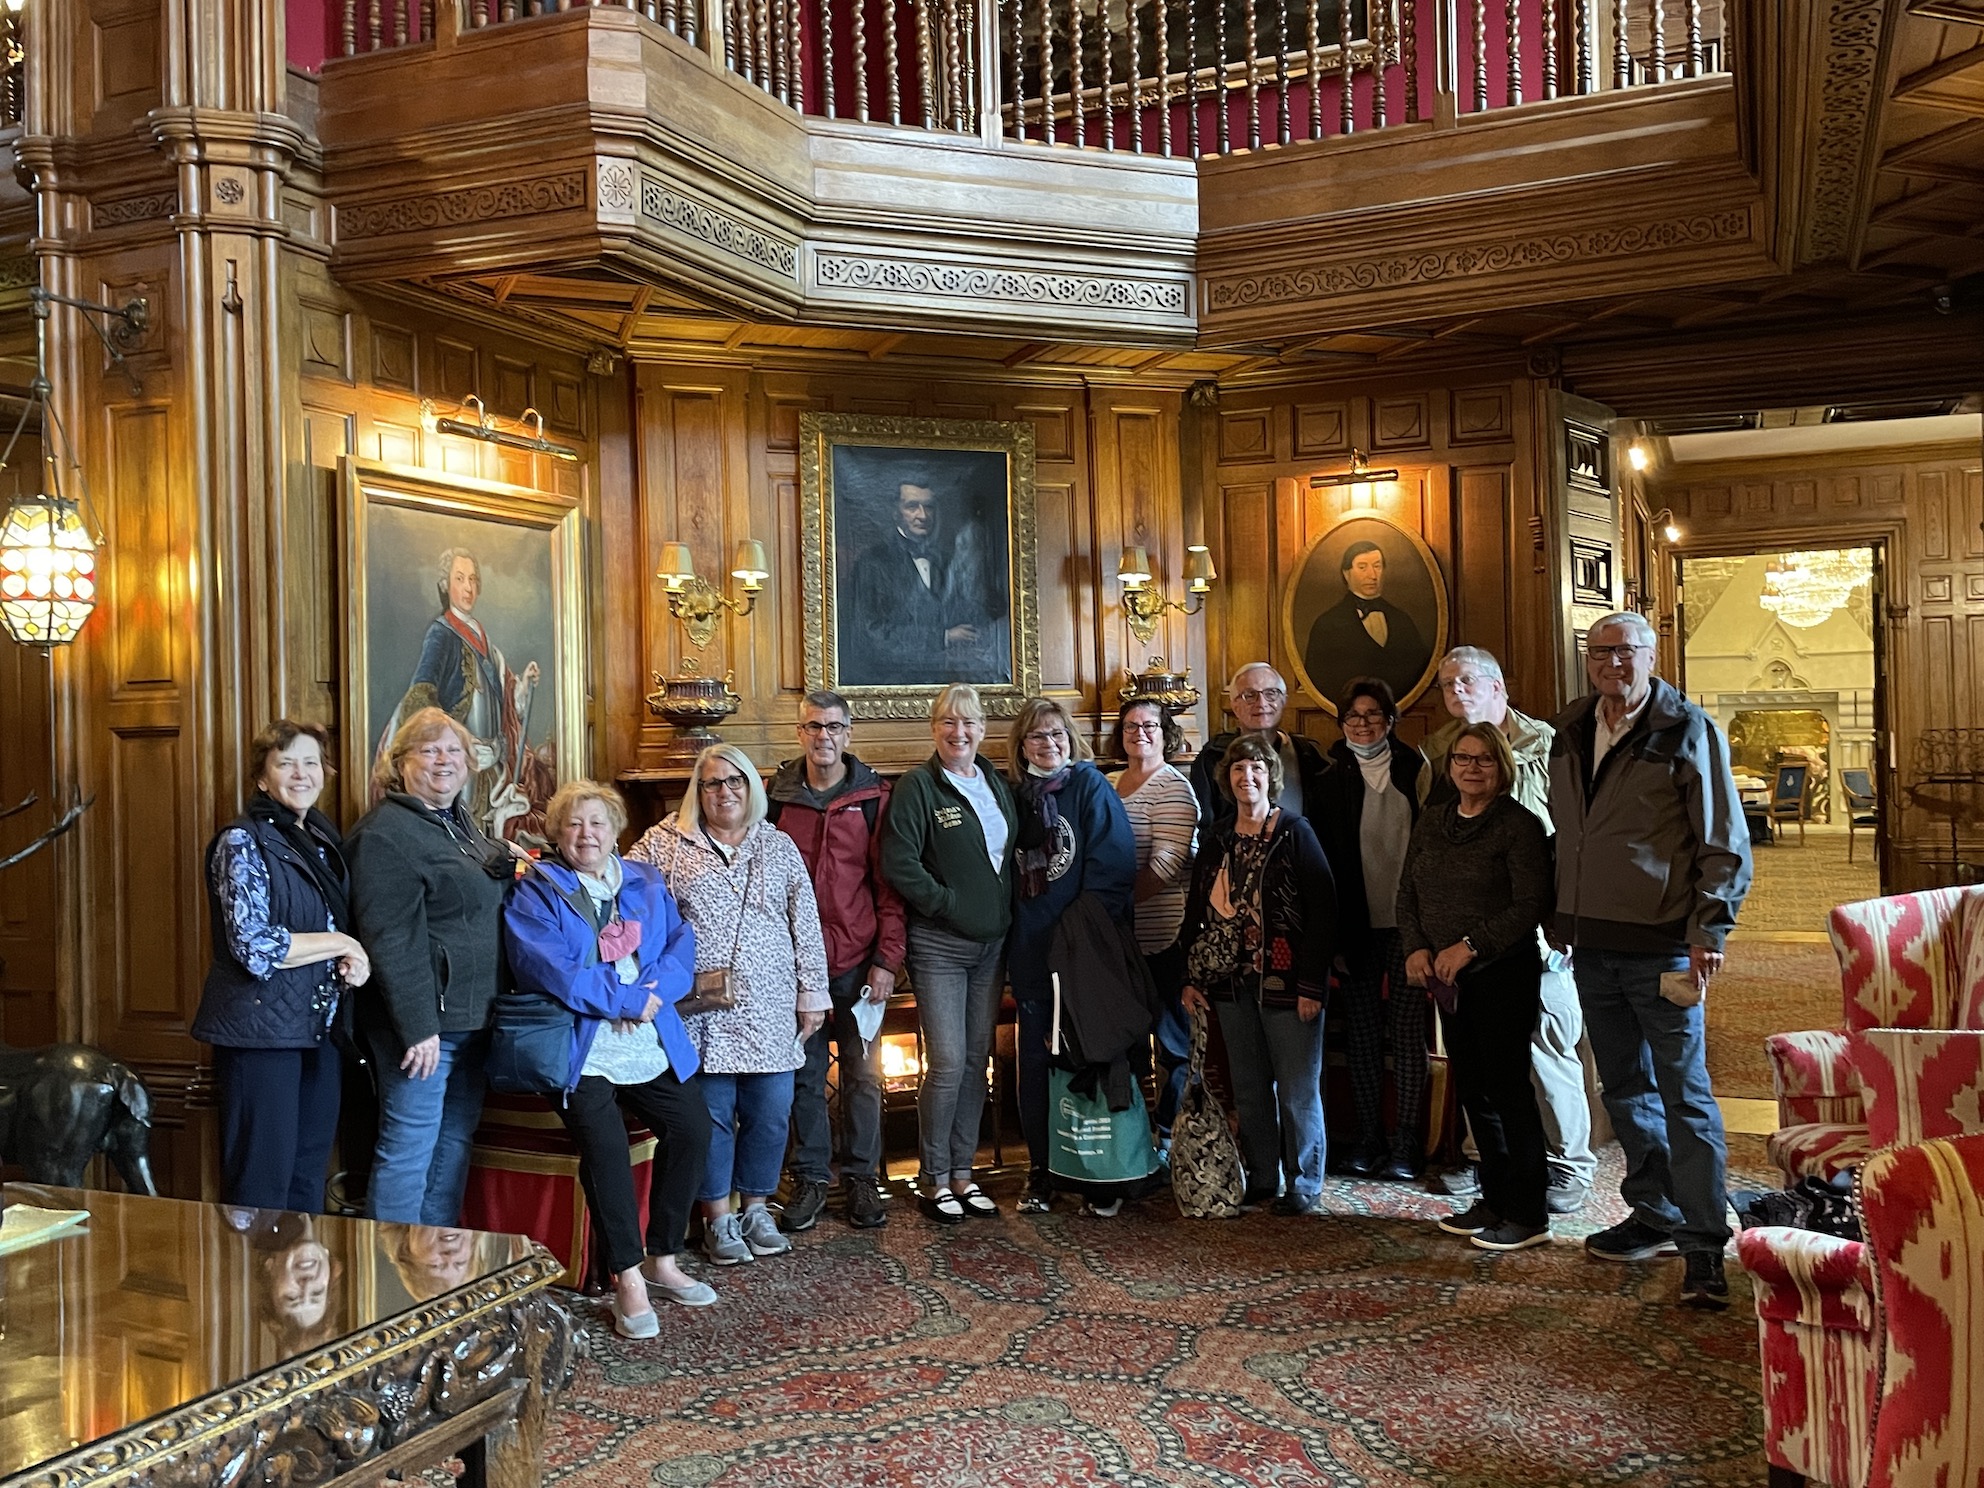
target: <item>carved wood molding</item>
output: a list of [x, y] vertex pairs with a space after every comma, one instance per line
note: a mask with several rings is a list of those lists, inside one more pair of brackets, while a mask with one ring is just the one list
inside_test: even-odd
[[1862, 167], [1870, 132], [1877, 128], [1878, 99], [1876, 95], [1886, 0], [1829, 0], [1821, 22], [1822, 36], [1808, 60], [1816, 79], [1815, 117], [1804, 130], [1791, 130], [1809, 159], [1799, 251], [1800, 262], [1818, 262], [1838, 258], [1845, 252], [1858, 209]]
[[[740, 218], [689, 196], [650, 173], [642, 177], [640, 185], [640, 215], [789, 280], [797, 280], [799, 243], [753, 225]], [[606, 189], [606, 172], [602, 172], [602, 191]]]
[[1174, 279], [1037, 270], [988, 264], [923, 261], [879, 253], [817, 249], [812, 255], [814, 284], [821, 289], [933, 297], [1017, 308], [1068, 307], [1175, 317], [1190, 326], [1190, 279], [1182, 274]]
[[179, 209], [179, 194], [176, 189], [120, 198], [108, 201], [92, 201], [91, 206], [91, 221], [94, 228], [103, 229], [168, 218]]
[[588, 173], [583, 170], [568, 170], [524, 179], [407, 196], [376, 202], [357, 203], [337, 208], [337, 235], [341, 240], [360, 241], [415, 232], [586, 208], [588, 201]]

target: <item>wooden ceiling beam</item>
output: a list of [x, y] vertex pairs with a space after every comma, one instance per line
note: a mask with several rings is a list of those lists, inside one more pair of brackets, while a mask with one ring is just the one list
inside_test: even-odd
[[739, 323], [724, 341], [723, 348], [728, 351], [738, 349], [756, 328], [752, 322], [744, 321]]
[[1970, 145], [1984, 132], [1984, 120], [1970, 120], [1890, 148], [1882, 154], [1878, 163], [1878, 170], [1934, 175], [1940, 170], [1964, 171], [1968, 173], [1945, 177], [1953, 180], [1976, 179], [1984, 180], [1984, 173], [1971, 168], [1944, 165], [1923, 158], [1952, 148]]
[[1585, 324], [1584, 319], [1572, 319], [1552, 323], [1521, 338], [1519, 344], [1526, 347], [1535, 345], [1552, 340]]
[[908, 332], [882, 334], [866, 351], [867, 358], [872, 361], [881, 361], [908, 339]]
[[499, 277], [494, 287], [493, 303], [498, 306], [504, 305], [517, 284], [521, 275], [510, 274]]
[[[1893, 97], [1900, 101], [1920, 102], [1923, 106], [1953, 108], [1953, 104], [1935, 96], [1935, 85], [1974, 69], [1984, 69], [1984, 45], [1978, 45], [1934, 63], [1902, 79], [1895, 87]], [[1928, 94], [1918, 100], [1916, 95]]]
[[1036, 358], [1052, 347], [1052, 342], [1026, 342], [1002, 359], [1002, 365], [1009, 370]]
[[656, 290], [650, 285], [643, 285], [637, 291], [627, 313], [623, 316], [618, 339], [619, 346], [624, 351], [631, 342], [640, 320], [654, 296]]

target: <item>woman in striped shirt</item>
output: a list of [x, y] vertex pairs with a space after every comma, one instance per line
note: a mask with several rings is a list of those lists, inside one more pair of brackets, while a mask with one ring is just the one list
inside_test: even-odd
[[1190, 1023], [1179, 1002], [1185, 959], [1178, 940], [1197, 842], [1198, 804], [1187, 777], [1167, 761], [1183, 747], [1183, 734], [1169, 712], [1148, 699], [1131, 699], [1122, 705], [1113, 741], [1115, 752], [1129, 763], [1110, 778], [1129, 818], [1136, 844], [1135, 929], [1163, 1007], [1154, 1030], [1161, 1079], [1156, 1119], [1160, 1132], [1167, 1137], [1184, 1084], [1191, 1043]]

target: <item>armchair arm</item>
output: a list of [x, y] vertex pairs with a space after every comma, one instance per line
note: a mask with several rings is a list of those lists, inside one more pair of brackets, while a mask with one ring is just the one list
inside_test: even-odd
[[1866, 1029], [1855, 1037], [1855, 1057], [1872, 1148], [1879, 1149], [1984, 1131], [1984, 1030]]
[[1792, 1228], [1769, 1226], [1744, 1230], [1737, 1235], [1738, 1258], [1752, 1277], [1759, 1318], [1821, 1329], [1841, 1329], [1871, 1334], [1874, 1327], [1872, 1257], [1863, 1243]]
[[1860, 1076], [1855, 1066], [1850, 1034], [1844, 1029], [1772, 1034], [1765, 1039], [1766, 1053], [1772, 1067], [1780, 1126], [1811, 1124], [1858, 1125], [1864, 1121]]

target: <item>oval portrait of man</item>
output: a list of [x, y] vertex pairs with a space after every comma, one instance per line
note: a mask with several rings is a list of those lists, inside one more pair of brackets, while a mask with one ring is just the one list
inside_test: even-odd
[[1378, 677], [1388, 684], [1403, 709], [1427, 688], [1447, 647], [1447, 589], [1435, 555], [1418, 534], [1379, 514], [1360, 512], [1345, 515], [1315, 539], [1299, 557], [1283, 600], [1284, 641], [1300, 682], [1332, 714], [1347, 683], [1359, 677]]

